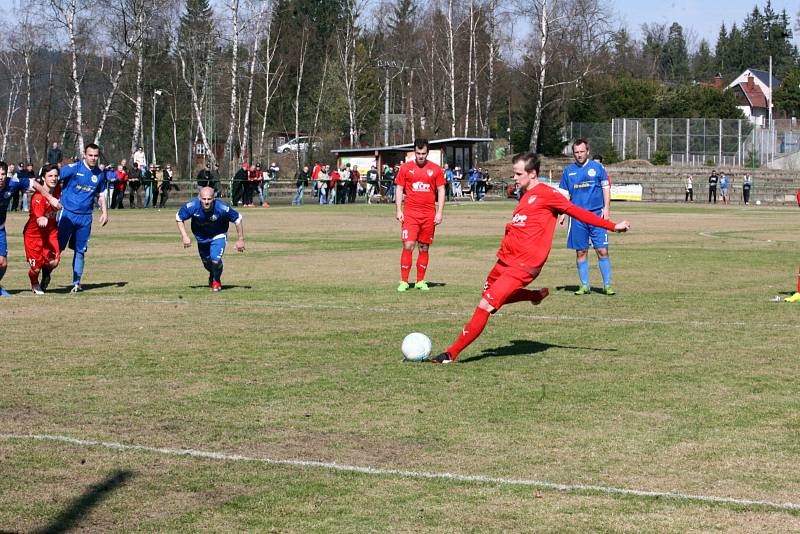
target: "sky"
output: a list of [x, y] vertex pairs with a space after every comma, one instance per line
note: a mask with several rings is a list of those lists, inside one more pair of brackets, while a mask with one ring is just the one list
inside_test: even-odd
[[[724, 22], [729, 29], [734, 21], [740, 24], [756, 4], [762, 9], [766, 1], [748, 0], [665, 0], [661, 3], [644, 0], [610, 0], [616, 19], [624, 22], [626, 26], [637, 38], [641, 37], [640, 26], [644, 23], [657, 23], [670, 25], [674, 22], [681, 24], [686, 34], [687, 30], [692, 30], [686, 35], [693, 35], [696, 42], [692, 43], [695, 47], [704, 37], [713, 47], [716, 42], [720, 26]], [[772, 0], [773, 10], [778, 13], [785, 9], [790, 18], [795, 36], [794, 43], [800, 42], [797, 37], [798, 31], [794, 27], [800, 6], [797, 1]]]

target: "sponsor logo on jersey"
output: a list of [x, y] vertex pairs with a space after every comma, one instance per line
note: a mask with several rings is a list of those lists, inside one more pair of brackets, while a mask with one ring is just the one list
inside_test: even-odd
[[527, 215], [515, 214], [514, 215], [511, 223], [513, 226], [522, 227], [526, 226]]
[[431, 190], [431, 184], [419, 181], [418, 181], [412, 183], [412, 190], [416, 192], [430, 192]]

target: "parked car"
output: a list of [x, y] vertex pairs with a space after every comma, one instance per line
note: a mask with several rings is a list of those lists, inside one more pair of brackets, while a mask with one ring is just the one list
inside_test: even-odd
[[307, 151], [309, 147], [309, 143], [312, 143], [315, 150], [321, 146], [321, 139], [317, 138], [312, 138], [309, 136], [302, 136], [293, 139], [277, 147], [275, 152], [284, 153], [300, 151], [303, 152]]

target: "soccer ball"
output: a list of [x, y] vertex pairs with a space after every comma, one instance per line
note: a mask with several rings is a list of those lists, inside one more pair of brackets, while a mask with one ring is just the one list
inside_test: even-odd
[[430, 339], [425, 334], [419, 333], [411, 333], [406, 336], [402, 342], [401, 349], [405, 360], [412, 361], [421, 361], [425, 360], [431, 355], [432, 349], [432, 344]]

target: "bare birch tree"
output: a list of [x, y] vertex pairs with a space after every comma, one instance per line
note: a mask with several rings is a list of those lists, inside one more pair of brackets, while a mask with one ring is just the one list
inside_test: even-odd
[[23, 82], [23, 77], [18, 66], [14, 60], [14, 54], [8, 52], [4, 52], [0, 54], [0, 63], [9, 74], [10, 76], [7, 86], [8, 93], [6, 101], [6, 108], [2, 126], [2, 142], [0, 145], [0, 158], [6, 159], [6, 153], [8, 145], [12, 122], [16, 113], [19, 109], [18, 100]]
[[229, 127], [225, 145], [224, 159], [228, 164], [228, 169], [231, 174], [233, 173], [233, 147], [235, 140], [237, 129], [238, 83], [239, 43], [240, 39], [239, 20], [239, 0], [230, 0], [228, 7], [230, 11], [232, 34], [232, 55], [230, 67], [231, 90], [230, 95], [229, 120]]

